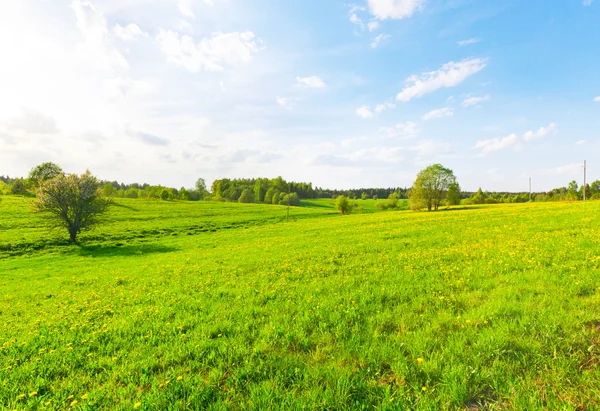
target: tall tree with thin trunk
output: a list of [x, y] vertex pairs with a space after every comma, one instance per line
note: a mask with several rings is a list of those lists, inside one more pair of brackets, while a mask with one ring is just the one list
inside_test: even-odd
[[444, 167], [440, 164], [435, 164], [426, 168], [419, 173], [416, 180], [411, 189], [410, 198], [410, 207], [414, 210], [420, 210], [425, 208], [429, 211], [433, 210], [437, 211], [442, 203], [446, 198], [448, 190], [452, 185], [458, 183], [452, 170]]
[[70, 241], [75, 242], [78, 234], [83, 231], [91, 228], [100, 223], [101, 217], [108, 209], [111, 204], [111, 200], [101, 196], [100, 181], [88, 171], [80, 176], [74, 174], [66, 175], [62, 173], [48, 180], [41, 182], [34, 205], [34, 209], [47, 215], [53, 226], [68, 229]]

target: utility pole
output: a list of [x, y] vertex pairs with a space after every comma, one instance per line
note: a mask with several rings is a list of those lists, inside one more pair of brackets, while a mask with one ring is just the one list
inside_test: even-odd
[[584, 176], [583, 195], [583, 201], [586, 201], [586, 194], [587, 176], [587, 162], [588, 161], [584, 160]]
[[529, 202], [532, 202], [532, 180], [530, 176], [529, 181]]

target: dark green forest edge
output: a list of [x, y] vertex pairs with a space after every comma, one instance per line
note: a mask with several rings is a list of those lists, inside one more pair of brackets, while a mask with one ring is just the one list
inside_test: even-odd
[[[353, 199], [390, 199], [392, 205], [396, 199], [410, 199], [411, 188], [392, 187], [386, 188], [364, 188], [343, 190], [314, 187], [312, 183], [286, 181], [282, 177], [272, 178], [230, 179], [226, 178], [214, 180], [209, 191], [203, 178], [199, 178], [193, 188], [182, 187], [179, 189], [157, 185], [133, 183], [126, 184], [115, 181], [102, 181], [102, 192], [106, 197], [156, 199], [190, 201], [208, 200], [247, 203], [258, 203], [300, 206], [302, 200], [325, 198], [335, 198], [343, 196]], [[530, 194], [526, 192], [494, 192], [484, 191], [480, 188], [477, 192], [459, 191], [458, 203], [463, 205], [476, 204], [486, 204], [561, 201], [576, 201], [584, 198], [584, 187], [572, 180], [567, 186], [554, 189], [547, 192], [535, 192]], [[33, 196], [36, 188], [34, 175], [24, 178], [13, 178], [6, 176], [0, 176], [0, 195], [16, 195]], [[600, 179], [585, 186], [585, 199], [600, 199]]]

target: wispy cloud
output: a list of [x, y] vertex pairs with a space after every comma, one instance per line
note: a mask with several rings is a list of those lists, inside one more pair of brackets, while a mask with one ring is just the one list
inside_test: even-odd
[[370, 106], [366, 105], [359, 108], [356, 111], [356, 115], [364, 119], [368, 119], [373, 118], [376, 114], [380, 114], [384, 111], [395, 108], [396, 106], [395, 104], [388, 102], [384, 102], [386, 103], [376, 105], [374, 111], [372, 110]]
[[476, 143], [476, 148], [481, 149], [482, 154], [486, 154], [491, 152], [509, 148], [515, 148], [520, 147], [522, 143], [526, 143], [536, 139], [540, 139], [557, 132], [557, 126], [555, 123], [551, 123], [546, 127], [542, 127], [535, 131], [528, 131], [520, 138], [514, 133], [503, 138], [496, 138], [485, 140], [481, 140]]
[[403, 19], [411, 16], [422, 7], [426, 0], [367, 0], [370, 13], [379, 20], [394, 19]]
[[594, 98], [594, 102], [600, 102], [600, 96]]
[[133, 130], [127, 130], [126, 132], [129, 136], [134, 138], [140, 141], [145, 144], [149, 145], [160, 146], [167, 146], [170, 144], [169, 140], [149, 133], [141, 132]]
[[124, 27], [118, 24], [114, 25], [113, 32], [116, 36], [124, 41], [133, 41], [141, 38], [145, 38], [149, 37], [149, 33], [142, 30], [138, 25], [134, 23], [130, 23]]
[[475, 38], [470, 38], [470, 39], [459, 41], [457, 43], [460, 47], [467, 46], [465, 45], [470, 45], [478, 43], [482, 40], [481, 39]]
[[299, 75], [296, 79], [297, 83], [297, 85], [304, 87], [313, 88], [325, 88], [326, 84], [320, 77], [316, 76], [304, 77], [299, 77]]
[[476, 144], [476, 148], [481, 149], [482, 153], [485, 154], [495, 151], [500, 150], [507, 148], [514, 147], [518, 143], [519, 139], [517, 135], [513, 133], [510, 135], [503, 138], [496, 138], [485, 140], [478, 141]]
[[526, 141], [543, 138], [555, 132], [556, 132], [557, 128], [556, 124], [552, 123], [547, 127], [542, 127], [537, 130], [538, 131], [529, 131], [524, 134], [523, 139]]
[[590, 6], [592, 4], [593, 0], [583, 0], [583, 5], [586, 6]]
[[357, 116], [363, 119], [370, 119], [374, 117], [374, 113], [372, 111], [369, 106], [361, 106], [363, 107], [359, 107], [356, 111]]
[[398, 124], [392, 127], [384, 127], [380, 130], [389, 138], [400, 138], [404, 139], [413, 138], [419, 136], [420, 130], [417, 123], [409, 121]]
[[379, 47], [387, 40], [391, 38], [391, 35], [385, 34], [379, 34], [373, 41], [370, 46], [370, 47], [374, 49]]
[[486, 96], [474, 97], [470, 97], [465, 99], [461, 104], [461, 106], [465, 108], [476, 105], [482, 102], [491, 100], [489, 95], [484, 95]]
[[246, 63], [251, 61], [254, 53], [261, 49], [261, 41], [256, 38], [253, 32], [213, 33], [211, 37], [201, 39], [198, 43], [190, 36], [180, 34], [174, 31], [161, 29], [156, 39], [162, 51], [167, 57], [169, 62], [195, 73], [203, 71], [217, 72]]
[[453, 87], [461, 83], [469, 77], [477, 73], [487, 66], [487, 59], [476, 58], [472, 58], [456, 62], [450, 62], [445, 64], [439, 69], [435, 71], [423, 73], [420, 75], [413, 75], [406, 80], [407, 85], [397, 96], [397, 100], [407, 102], [414, 98], [433, 92], [439, 89]]
[[429, 120], [439, 118], [447, 117], [451, 117], [455, 114], [452, 108], [445, 107], [447, 108], [445, 108], [433, 110], [426, 114], [421, 118], [424, 120]]

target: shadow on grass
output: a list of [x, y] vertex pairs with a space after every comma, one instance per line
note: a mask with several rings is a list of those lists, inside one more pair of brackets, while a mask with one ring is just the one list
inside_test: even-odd
[[113, 207], [125, 208], [125, 209], [133, 211], [139, 211], [139, 210], [135, 208], [128, 205], [118, 203], [113, 201], [111, 205]]
[[446, 212], [461, 211], [478, 210], [476, 209], [490, 208], [489, 206], [487, 207], [479, 205], [469, 205], [465, 206], [458, 206], [450, 208], [441, 208], [437, 211], [434, 212]]
[[174, 247], [163, 246], [159, 245], [143, 244], [139, 245], [79, 245], [79, 253], [81, 256], [102, 257], [113, 257], [124, 256], [122, 257], [138, 256], [161, 253], [167, 253], [177, 251], [178, 249]]

